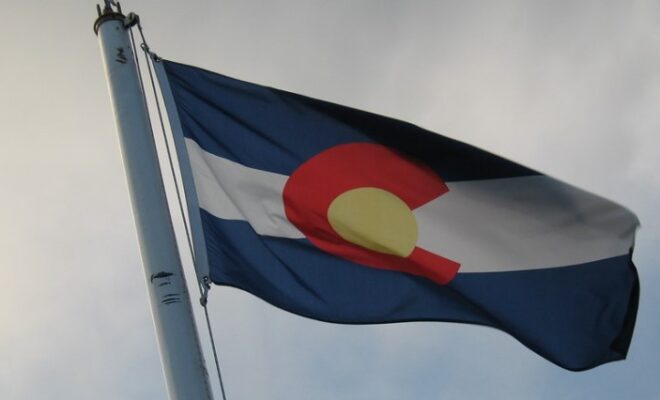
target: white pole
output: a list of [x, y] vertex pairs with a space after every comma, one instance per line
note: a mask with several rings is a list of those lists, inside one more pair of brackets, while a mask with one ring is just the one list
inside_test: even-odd
[[212, 395], [196, 328], [168, 206], [153, 140], [128, 33], [124, 25], [125, 18], [120, 9], [113, 10], [108, 0], [93, 27], [99, 38], [120, 144], [130, 195], [153, 317], [168, 394], [171, 400], [212, 400]]

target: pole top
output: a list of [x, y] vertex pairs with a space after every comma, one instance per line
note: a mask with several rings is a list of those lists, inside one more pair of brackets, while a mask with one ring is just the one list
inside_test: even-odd
[[104, 0], [104, 6], [101, 10], [101, 6], [97, 4], [97, 11], [98, 17], [94, 23], [93, 27], [95, 34], [98, 35], [98, 31], [101, 24], [107, 21], [112, 20], [124, 20], [125, 18], [122, 12], [120, 3], [116, 1], [112, 0]]

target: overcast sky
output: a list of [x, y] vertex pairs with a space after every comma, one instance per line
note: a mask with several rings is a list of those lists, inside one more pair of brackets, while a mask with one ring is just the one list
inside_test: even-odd
[[[641, 276], [642, 294], [637, 326], [628, 359], [576, 374], [554, 366], [500, 331], [481, 327], [446, 323], [412, 323], [376, 326], [343, 326], [317, 322], [288, 314], [236, 289], [213, 287], [210, 306], [229, 399], [610, 399], [658, 399], [660, 395], [660, 218], [655, 210], [660, 202], [660, 4], [656, 1], [501, 1], [497, 2], [272, 0], [254, 1], [124, 1], [124, 10], [140, 13], [151, 47], [164, 57], [229, 75], [402, 119], [496, 153], [623, 204], [636, 212], [642, 222], [634, 258]], [[162, 399], [165, 393], [113, 119], [97, 39], [91, 30], [96, 14], [94, 1], [2, 1], [0, 86], [0, 399]]]

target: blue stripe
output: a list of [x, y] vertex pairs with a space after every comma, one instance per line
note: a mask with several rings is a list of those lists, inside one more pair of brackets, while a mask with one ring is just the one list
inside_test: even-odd
[[637, 274], [629, 254], [580, 265], [546, 269], [509, 272], [460, 274], [448, 286], [439, 286], [428, 280], [402, 273], [364, 267], [319, 251], [309, 241], [258, 236], [246, 222], [221, 220], [201, 210], [213, 282], [243, 289], [282, 309], [304, 316], [324, 321], [351, 324], [384, 323], [425, 320], [463, 322], [490, 326], [507, 332], [531, 349], [558, 365], [571, 370], [588, 369], [609, 361], [625, 358], [632, 333], [636, 312], [638, 292]]
[[536, 175], [537, 172], [466, 144], [450, 139], [401, 121], [275, 89], [241, 81], [193, 67], [167, 61], [163, 62], [176, 103], [184, 135], [194, 140], [206, 151], [256, 169], [289, 175], [304, 161], [330, 147], [351, 142], [377, 142], [391, 147], [430, 166], [446, 181], [471, 180]]

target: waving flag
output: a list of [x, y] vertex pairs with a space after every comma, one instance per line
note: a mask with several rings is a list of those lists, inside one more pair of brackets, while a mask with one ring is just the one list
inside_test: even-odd
[[323, 321], [354, 324], [431, 320], [482, 324], [506, 331], [535, 352], [566, 369], [582, 370], [625, 357], [631, 338], [637, 309], [638, 279], [631, 258], [637, 219], [631, 212], [616, 204], [486, 152], [404, 122], [246, 82], [169, 61], [162, 62], [183, 134], [196, 187], [212, 282], [246, 290], [287, 311]]

